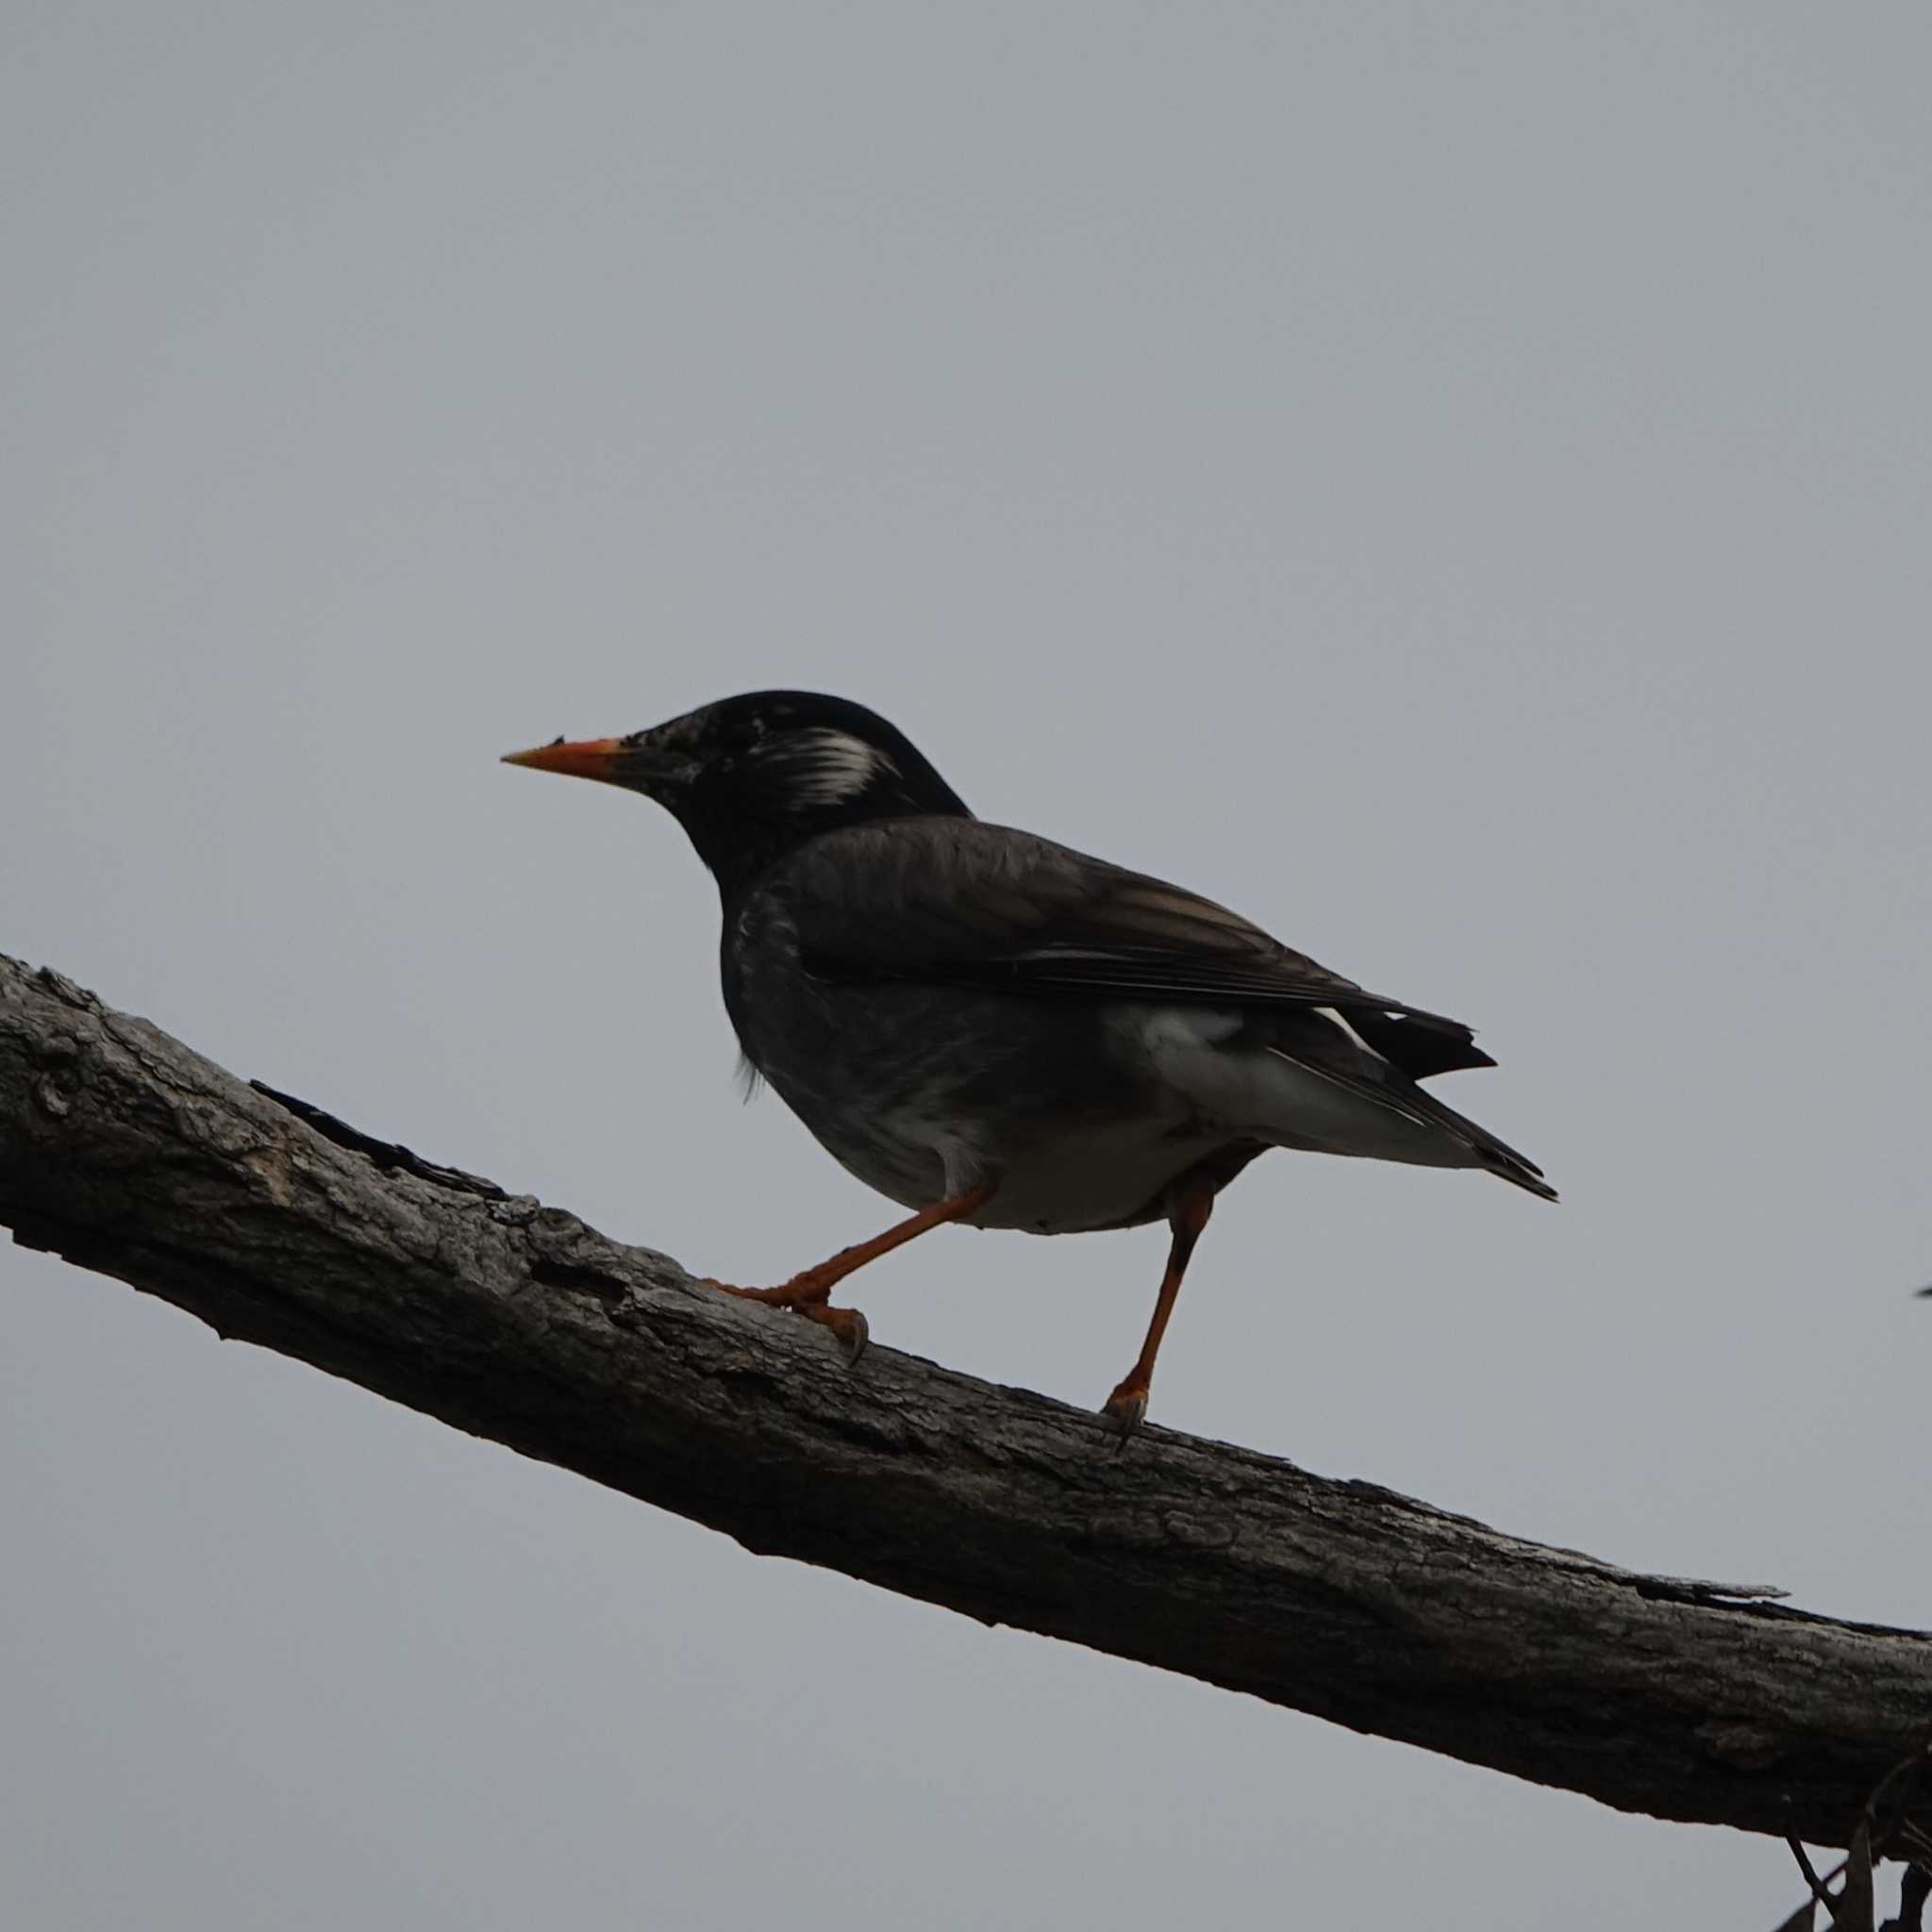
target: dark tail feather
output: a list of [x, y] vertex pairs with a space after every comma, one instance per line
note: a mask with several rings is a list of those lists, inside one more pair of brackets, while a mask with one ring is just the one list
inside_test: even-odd
[[1556, 1190], [1543, 1179], [1541, 1170], [1510, 1148], [1479, 1130], [1474, 1146], [1487, 1171], [1543, 1199], [1555, 1202], [1559, 1198]]
[[1414, 1081], [1454, 1071], [1493, 1067], [1497, 1062], [1474, 1043], [1472, 1029], [1460, 1023], [1423, 1013], [1393, 1013], [1381, 1007], [1341, 1006], [1354, 1029], [1372, 1048]]
[[[1550, 1202], [1559, 1198], [1534, 1163], [1416, 1083], [1422, 1074], [1495, 1063], [1472, 1044], [1468, 1029], [1456, 1023], [1409, 1011], [1400, 1020], [1386, 1012], [1364, 1017], [1353, 1011], [1338, 1029], [1332, 1024], [1339, 1015], [1320, 1009], [1275, 1016], [1270, 1051], [1420, 1125], [1435, 1129], [1469, 1150], [1483, 1170]], [[1391, 1031], [1399, 1027], [1407, 1066], [1396, 1061], [1384, 1046]]]
[[1412, 1105], [1450, 1129], [1470, 1147], [1486, 1171], [1545, 1200], [1557, 1201], [1557, 1191], [1544, 1180], [1540, 1167], [1467, 1117], [1460, 1114], [1420, 1088], [1411, 1088]]

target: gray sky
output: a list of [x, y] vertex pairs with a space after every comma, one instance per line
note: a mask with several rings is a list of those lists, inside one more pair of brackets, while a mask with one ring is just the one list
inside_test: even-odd
[[[1923, 1479], [1930, 1277], [1927, 781], [1932, 480], [1932, 16], [1917, 4], [1820, 8], [1740, 6], [85, 6], [15, 8], [0, 63], [0, 574], [7, 757], [0, 764], [0, 948], [56, 964], [225, 1063], [732, 1279], [777, 1279], [887, 1217], [770, 1097], [741, 1108], [714, 976], [715, 897], [675, 825], [643, 804], [499, 768], [510, 747], [638, 727], [716, 694], [783, 681], [861, 697], [900, 723], [979, 810], [1208, 891], [1345, 973], [1474, 1023], [1503, 1065], [1441, 1090], [1550, 1169], [1559, 1209], [1477, 1177], [1277, 1155], [1224, 1197], [1163, 1352], [1155, 1415], [1644, 1568], [1781, 1580], [1807, 1606], [1889, 1622], [1932, 1622]], [[1774, 1842], [1653, 1824], [774, 1561], [207, 1331], [118, 1285], [0, 1249], [0, 1917], [24, 1928], [412, 1928], [1286, 1924], [1770, 1924], [1797, 1896]], [[1151, 1232], [1074, 1240], [945, 1232], [866, 1277], [874, 1336], [969, 1371], [1097, 1405], [1139, 1346], [1162, 1249]]]

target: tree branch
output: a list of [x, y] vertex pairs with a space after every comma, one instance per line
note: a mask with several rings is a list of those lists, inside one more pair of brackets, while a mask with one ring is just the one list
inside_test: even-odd
[[[811, 1561], [974, 1617], [1066, 1639], [1636, 1811], [1844, 1844], [1871, 1790], [1932, 1723], [1932, 1636], [1827, 1620], [1754, 1598], [1772, 1593], [1636, 1574], [1568, 1551], [1539, 1547], [1368, 1484], [1329, 1480], [1238, 1448], [1149, 1429], [1121, 1457], [1094, 1416], [876, 1347], [849, 1373], [820, 1328], [708, 1291], [663, 1256], [613, 1242], [567, 1213], [425, 1161], [231, 1076], [142, 1020], [116, 1013], [67, 981], [0, 957], [0, 1216], [18, 1240], [162, 1297], [212, 1325], [730, 1535], [753, 1550]], [[1912, 1814], [1932, 1827], [1932, 1794]]]

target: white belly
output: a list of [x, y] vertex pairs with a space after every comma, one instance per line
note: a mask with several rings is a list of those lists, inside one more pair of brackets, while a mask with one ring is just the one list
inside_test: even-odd
[[969, 1224], [1058, 1235], [1114, 1226], [1140, 1217], [1174, 1179], [1229, 1138], [1199, 1131], [1183, 1105], [1163, 1113], [1030, 1121], [1020, 1132], [996, 1141], [988, 1128], [951, 1114], [899, 1108], [872, 1119], [862, 1139], [842, 1144], [822, 1136], [827, 1147], [858, 1178], [908, 1208], [921, 1208], [990, 1179], [999, 1184], [994, 1196]]
[[1164, 1132], [1152, 1123], [1131, 1120], [1102, 1124], [1083, 1123], [1061, 1137], [1044, 1139], [1013, 1160], [993, 1198], [973, 1224], [1054, 1234], [1113, 1227], [1140, 1217], [1182, 1173], [1226, 1142], [1226, 1135], [1202, 1135], [1175, 1125]]

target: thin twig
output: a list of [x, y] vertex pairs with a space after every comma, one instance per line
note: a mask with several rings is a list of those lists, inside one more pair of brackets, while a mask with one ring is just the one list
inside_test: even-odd
[[[1804, 1846], [1795, 1836], [1787, 1835], [1786, 1841], [1798, 1864], [1809, 1890], [1816, 1904], [1830, 1913], [1836, 1911], [1837, 1899], [1825, 1889], [1829, 1880], [1821, 1880]], [[1829, 1875], [1830, 1880], [1840, 1877], [1846, 1869], [1845, 1861], [1841, 1861]]]

